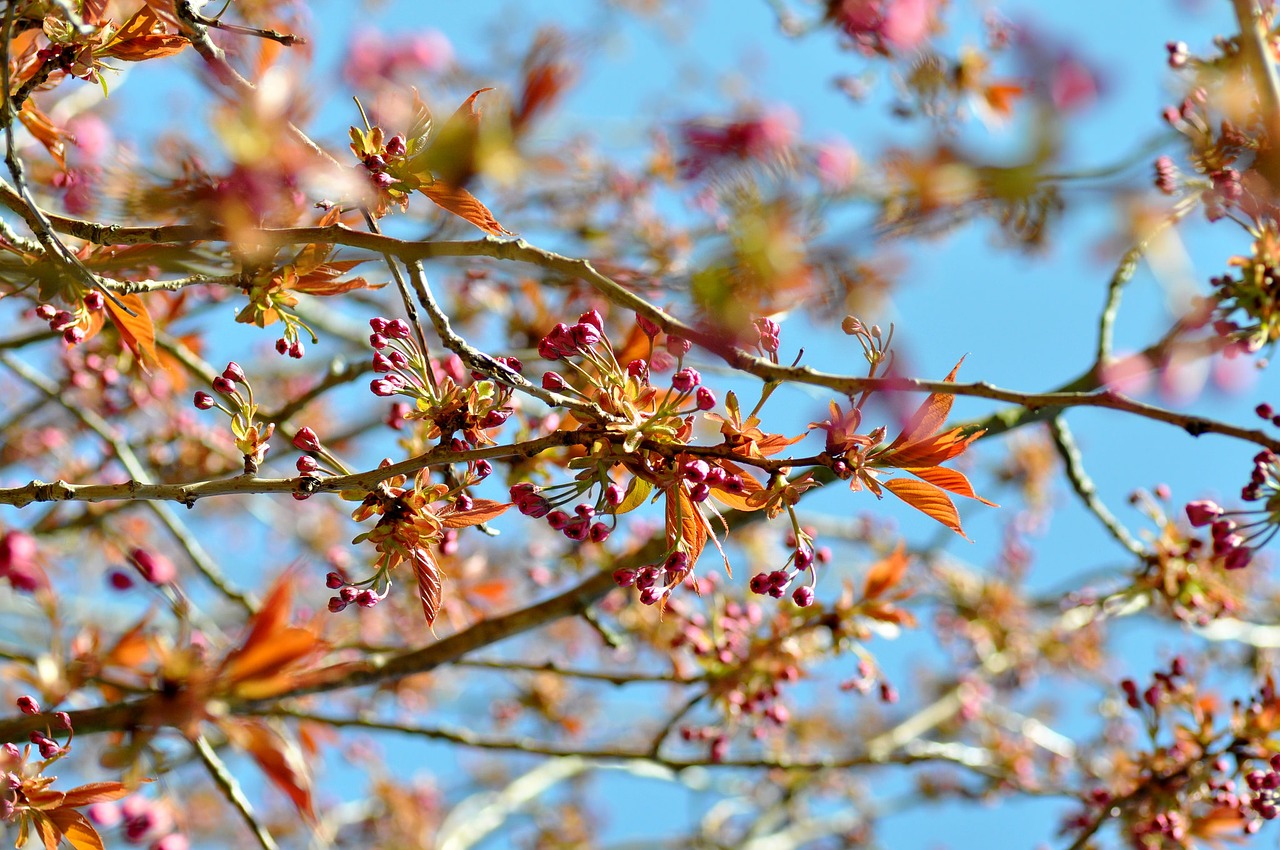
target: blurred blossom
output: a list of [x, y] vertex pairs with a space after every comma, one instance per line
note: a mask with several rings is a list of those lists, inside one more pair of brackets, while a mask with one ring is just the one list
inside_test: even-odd
[[1063, 54], [1051, 66], [1049, 81], [1049, 90], [1051, 101], [1056, 108], [1065, 112], [1075, 111], [1090, 106], [1099, 96], [1099, 87], [1095, 74], [1079, 60], [1069, 54]]
[[876, 49], [911, 50], [921, 45], [927, 38], [932, 27], [937, 0], [836, 0], [829, 4], [829, 15], [842, 30], [853, 38], [867, 42]]
[[1108, 390], [1128, 396], [1137, 396], [1148, 392], [1152, 387], [1152, 377], [1153, 365], [1145, 356], [1135, 353], [1118, 356], [1103, 366], [1100, 377], [1103, 384]]
[[859, 164], [858, 158], [853, 148], [844, 140], [835, 140], [818, 146], [815, 161], [819, 179], [824, 189], [831, 191], [841, 191], [850, 187], [857, 175]]
[[1238, 394], [1248, 391], [1256, 384], [1259, 375], [1258, 362], [1245, 358], [1228, 358], [1220, 355], [1213, 358], [1210, 367], [1210, 381], [1215, 388], [1226, 394]]
[[107, 124], [95, 114], [82, 114], [74, 117], [67, 123], [67, 129], [74, 136], [76, 149], [89, 161], [97, 161], [113, 145], [113, 136]]
[[1162, 398], [1167, 404], [1176, 405], [1186, 404], [1196, 399], [1204, 390], [1209, 376], [1210, 364], [1206, 358], [1189, 355], [1179, 356], [1176, 352], [1161, 369], [1159, 377], [1159, 391]]
[[784, 154], [793, 142], [798, 130], [798, 116], [787, 106], [774, 106], [760, 112], [746, 115], [729, 122], [710, 120], [689, 121], [682, 125], [680, 133], [685, 155], [680, 160], [681, 175], [686, 179], [694, 179], [710, 168], [729, 162], [761, 161]]
[[352, 37], [348, 56], [343, 66], [343, 77], [351, 86], [359, 88], [371, 88], [385, 82], [392, 82], [420, 74], [434, 74], [446, 71], [454, 64], [455, 51], [447, 36], [436, 30], [429, 30], [393, 38], [371, 29], [361, 29]]

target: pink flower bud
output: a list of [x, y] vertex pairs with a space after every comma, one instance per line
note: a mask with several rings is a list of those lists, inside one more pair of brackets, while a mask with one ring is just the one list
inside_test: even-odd
[[604, 330], [602, 315], [597, 310], [593, 309], [581, 314], [578, 318], [578, 323], [590, 325], [602, 334]]
[[196, 408], [202, 410], [207, 410], [211, 408], [215, 405], [215, 399], [208, 393], [201, 391], [197, 391], [194, 396], [193, 403]]
[[388, 323], [386, 329], [386, 336], [393, 339], [408, 339], [412, 333], [408, 323], [401, 319], [395, 319]]
[[651, 338], [656, 337], [661, 331], [659, 326], [647, 318], [641, 315], [637, 315], [636, 320], [637, 324], [646, 335]]
[[295, 464], [297, 470], [301, 473], [310, 473], [315, 471], [318, 467], [318, 463], [316, 459], [309, 455], [303, 455], [298, 458]]
[[700, 386], [696, 391], [695, 396], [697, 409], [704, 411], [713, 409], [716, 404], [716, 399], [713, 393], [704, 386]]
[[808, 586], [800, 586], [793, 592], [792, 596], [794, 603], [800, 607], [808, 607], [813, 604], [814, 598], [814, 591]]
[[402, 135], [398, 134], [391, 137], [386, 143], [385, 147], [387, 154], [394, 157], [403, 156], [407, 151], [406, 138]]
[[300, 340], [296, 340], [288, 347], [288, 355], [294, 359], [302, 359], [305, 353], [305, 348], [303, 344]]
[[381, 335], [385, 333], [389, 320], [382, 317], [374, 317], [369, 320], [369, 324], [374, 333]]
[[542, 387], [547, 390], [557, 392], [563, 390], [567, 385], [563, 377], [555, 372], [547, 372], [542, 379]]
[[1222, 508], [1211, 500], [1198, 500], [1186, 504], [1186, 511], [1191, 524], [1196, 527], [1201, 527], [1211, 523], [1225, 512]]
[[156, 585], [170, 583], [176, 578], [177, 572], [171, 561], [165, 556], [139, 548], [136, 548], [129, 553], [129, 559], [144, 579], [149, 582]]
[[300, 450], [305, 451], [318, 451], [322, 448], [318, 437], [313, 430], [308, 427], [302, 427], [296, 434], [292, 441], [294, 446]]
[[231, 381], [224, 377], [220, 376], [214, 379], [212, 383], [212, 388], [220, 394], [229, 395], [235, 392], [234, 386]]
[[683, 368], [673, 374], [672, 381], [672, 385], [679, 393], [688, 393], [701, 383], [701, 376], [697, 371], [691, 368]]
[[23, 714], [32, 715], [36, 715], [40, 713], [41, 709], [36, 699], [29, 695], [22, 695], [17, 698], [16, 703], [17, 706]]
[[682, 357], [690, 351], [691, 347], [691, 343], [687, 340], [681, 337], [675, 336], [668, 336], [666, 342], [666, 348], [669, 353], [678, 358]]
[[229, 381], [241, 383], [246, 383], [246, 376], [239, 364], [233, 361], [227, 364], [222, 375], [225, 378]]
[[86, 294], [84, 298], [84, 304], [87, 309], [92, 312], [96, 312], [102, 310], [105, 305], [105, 299], [101, 292], [95, 290]]

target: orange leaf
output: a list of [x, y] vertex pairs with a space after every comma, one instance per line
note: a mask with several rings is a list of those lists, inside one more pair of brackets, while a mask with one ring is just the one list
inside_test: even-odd
[[42, 144], [57, 163], [60, 168], [66, 169], [64, 139], [70, 138], [71, 134], [53, 124], [52, 120], [35, 105], [30, 98], [23, 103], [18, 117], [27, 130]]
[[962, 530], [957, 510], [944, 491], [930, 483], [908, 479], [892, 479], [884, 482], [883, 486], [914, 508], [931, 517], [962, 536], [968, 539]]
[[978, 431], [965, 436], [961, 428], [955, 428], [940, 435], [907, 444], [898, 449], [879, 454], [874, 457], [876, 465], [904, 468], [914, 468], [926, 466], [936, 466], [963, 453], [971, 443], [980, 437], [985, 431]]
[[477, 525], [495, 518], [504, 513], [513, 503], [501, 503], [494, 500], [482, 499], [474, 499], [472, 508], [464, 511], [441, 511], [439, 516], [445, 528], [458, 528]]
[[967, 477], [962, 473], [954, 469], [933, 466], [917, 468], [905, 468], [906, 471], [936, 486], [953, 493], [979, 501], [991, 507], [998, 507], [998, 505], [979, 496], [975, 493]]
[[56, 826], [43, 811], [31, 811], [32, 821], [44, 845], [46, 850], [56, 850], [60, 839], [60, 833]]
[[70, 843], [75, 850], [104, 850], [104, 845], [101, 837], [86, 817], [73, 809], [64, 807], [52, 810], [47, 813], [48, 817], [62, 834], [63, 839]]
[[73, 788], [66, 792], [63, 802], [63, 806], [78, 807], [99, 802], [106, 802], [120, 799], [130, 793], [130, 789], [120, 782], [110, 781], [83, 784]]
[[909, 564], [910, 559], [905, 550], [905, 545], [901, 540], [891, 554], [872, 565], [867, 572], [863, 594], [864, 599], [874, 599], [898, 584], [904, 575]]
[[288, 627], [287, 622], [291, 607], [293, 577], [291, 573], [284, 573], [278, 578], [258, 612], [253, 617], [249, 633], [240, 647], [227, 655], [220, 669], [220, 677], [231, 683], [243, 683], [253, 679], [261, 679], [273, 676], [287, 665], [302, 658], [324, 646], [319, 638], [308, 630]]
[[419, 190], [438, 206], [468, 221], [484, 231], [496, 236], [510, 235], [510, 232], [500, 225], [486, 206], [465, 189], [449, 185], [439, 179]]
[[232, 742], [251, 756], [267, 778], [291, 800], [300, 813], [314, 821], [314, 813], [311, 794], [311, 783], [299, 748], [265, 725], [256, 721], [243, 721], [233, 725], [224, 725], [224, 729]]
[[[932, 393], [912, 416], [904, 430], [889, 447], [889, 452], [908, 443], [931, 437], [942, 426], [950, 412], [954, 399], [952, 395], [937, 393]], [[964, 359], [962, 358], [943, 381], [952, 383]]]
[[122, 340], [137, 358], [142, 368], [148, 372], [154, 367], [160, 365], [155, 345], [155, 328], [149, 313], [140, 297], [134, 294], [119, 297], [121, 303], [136, 315], [131, 315], [117, 307], [110, 297], [105, 300], [105, 305], [111, 319], [119, 331]]
[[112, 37], [97, 53], [124, 61], [140, 61], [178, 53], [188, 45], [188, 40], [180, 35], [166, 33], [164, 23], [149, 5], [144, 4]]
[[443, 595], [442, 574], [431, 552], [425, 549], [416, 549], [412, 555], [418, 582], [418, 592], [427, 624], [432, 630], [441, 605]]
[[682, 542], [691, 566], [695, 563], [705, 547], [708, 537], [708, 530], [705, 518], [685, 492], [682, 486], [678, 484], [666, 490], [666, 533], [668, 548], [674, 547], [678, 541]]
[[289, 689], [292, 685], [292, 677], [283, 674], [290, 667], [315, 654], [324, 647], [324, 643], [311, 631], [301, 628], [287, 628], [267, 642], [255, 645], [252, 649], [238, 654], [233, 664], [229, 666], [226, 678], [227, 682], [233, 684], [233, 692], [239, 697], [251, 700], [269, 697]]

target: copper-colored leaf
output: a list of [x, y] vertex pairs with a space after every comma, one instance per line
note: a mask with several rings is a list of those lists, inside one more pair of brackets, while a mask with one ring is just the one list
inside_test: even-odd
[[56, 826], [43, 811], [31, 811], [31, 820], [46, 850], [56, 850], [60, 839], [60, 833]]
[[456, 510], [440, 513], [441, 522], [447, 528], [458, 528], [476, 525], [493, 519], [505, 512], [513, 504], [499, 502], [487, 499], [474, 499], [472, 508], [465, 510]]
[[957, 510], [944, 491], [933, 485], [924, 481], [900, 478], [883, 481], [883, 486], [911, 506], [931, 517], [962, 536], [968, 539], [962, 530]]
[[309, 630], [301, 628], [288, 628], [275, 635], [268, 642], [255, 645], [252, 650], [239, 654], [231, 667], [226, 681], [233, 684], [232, 690], [235, 695], [248, 700], [263, 699], [291, 689], [294, 680], [287, 671], [304, 660], [317, 654], [325, 645], [319, 637]]
[[141, 61], [179, 53], [190, 43], [184, 36], [165, 32], [165, 24], [149, 5], [144, 4], [112, 37], [97, 53], [124, 61]]
[[874, 564], [868, 569], [863, 592], [863, 599], [874, 599], [895, 586], [900, 582], [905, 573], [910, 561], [905, 549], [905, 545], [901, 540], [892, 553]]
[[23, 125], [48, 151], [60, 168], [66, 169], [65, 156], [66, 152], [65, 139], [71, 138], [71, 134], [53, 124], [52, 120], [36, 106], [33, 100], [28, 98], [22, 105], [18, 116]]
[[679, 484], [666, 489], [666, 534], [668, 547], [673, 549], [678, 541], [683, 543], [683, 550], [687, 553], [691, 567], [695, 563], [705, 547], [708, 537], [708, 529], [705, 518]]
[[300, 749], [268, 726], [258, 721], [242, 721], [233, 725], [224, 723], [224, 728], [232, 742], [251, 756], [267, 778], [290, 799], [300, 813], [309, 818], [314, 819], [310, 779]]
[[934, 466], [917, 468], [907, 468], [906, 471], [936, 486], [953, 493], [976, 500], [992, 507], [998, 507], [998, 505], [977, 495], [974, 491], [970, 482], [964, 474], [954, 469]]
[[105, 300], [105, 305], [111, 319], [117, 328], [124, 343], [135, 355], [143, 369], [148, 372], [159, 364], [155, 343], [155, 327], [141, 297], [134, 294], [119, 297], [122, 304], [134, 313], [134, 316], [116, 306], [110, 298]]
[[[888, 448], [891, 451], [904, 445], [930, 437], [944, 424], [949, 414], [955, 397], [947, 394], [932, 393], [912, 416], [901, 433]], [[943, 381], [952, 383], [965, 358], [961, 359]]]
[[130, 793], [130, 789], [120, 782], [110, 781], [89, 783], [75, 787], [65, 793], [63, 805], [69, 807], [80, 807], [94, 803], [114, 801], [122, 798]]
[[439, 612], [443, 595], [442, 574], [432, 554], [427, 549], [418, 549], [413, 552], [413, 560], [418, 583], [418, 592], [428, 626], [433, 628], [435, 620]]
[[309, 630], [289, 627], [287, 623], [291, 608], [293, 578], [291, 573], [284, 573], [276, 582], [252, 621], [249, 633], [240, 647], [226, 656], [220, 671], [220, 677], [226, 682], [235, 684], [237, 693], [254, 687], [253, 680], [269, 680], [287, 667], [324, 647], [320, 638]]
[[48, 811], [48, 816], [58, 830], [62, 833], [62, 837], [76, 850], [104, 850], [104, 845], [100, 835], [86, 817], [73, 809], [64, 807]]
[[486, 206], [465, 189], [453, 186], [437, 179], [434, 183], [423, 187], [420, 191], [436, 204], [442, 208], [468, 221], [484, 231], [497, 236], [510, 235], [510, 231], [501, 226]]
[[876, 465], [909, 468], [939, 465], [963, 453], [969, 446], [985, 432], [979, 431], [966, 435], [959, 427], [942, 434], [906, 444], [897, 449], [875, 456]]

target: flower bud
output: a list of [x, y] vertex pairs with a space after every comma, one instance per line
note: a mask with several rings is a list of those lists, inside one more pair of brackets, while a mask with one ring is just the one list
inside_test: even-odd
[[39, 704], [33, 696], [27, 695], [22, 695], [17, 698], [16, 703], [17, 706], [23, 714], [32, 715], [38, 715], [41, 711]]
[[391, 137], [386, 143], [385, 147], [387, 154], [394, 157], [403, 156], [407, 151], [407, 146], [405, 136], [398, 134]]
[[313, 430], [308, 427], [303, 427], [297, 432], [292, 441], [294, 446], [300, 450], [305, 451], [320, 451], [321, 444], [317, 436]]
[[215, 399], [208, 393], [201, 391], [197, 391], [194, 396], [193, 403], [196, 408], [202, 410], [207, 410], [211, 408], [215, 405]]
[[245, 383], [247, 379], [245, 374], [237, 362], [231, 361], [226, 366], [221, 376], [232, 382]]

